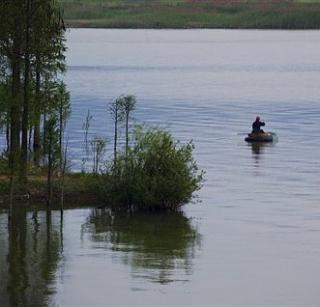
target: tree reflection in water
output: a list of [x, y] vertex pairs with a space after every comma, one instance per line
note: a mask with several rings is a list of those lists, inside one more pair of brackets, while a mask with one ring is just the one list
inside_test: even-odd
[[7, 218], [6, 214], [0, 214], [0, 242], [1, 246], [0, 253], [0, 306], [44, 306], [49, 305], [50, 295], [54, 293], [53, 282], [57, 268], [61, 255], [61, 238], [59, 234], [59, 229], [55, 229], [55, 225], [59, 224], [53, 219], [51, 211], [29, 212], [22, 206], [13, 211], [11, 226], [4, 223]]
[[116, 212], [115, 214], [106, 209], [102, 210], [95, 209], [91, 214], [82, 230], [89, 233], [91, 238], [94, 242], [103, 243], [105, 248], [109, 249], [116, 253], [119, 253], [121, 259], [126, 265], [130, 265], [132, 269], [132, 276], [141, 278], [160, 283], [167, 283], [180, 280], [185, 281], [192, 272], [192, 263], [196, 251], [200, 246], [201, 236], [188, 219], [180, 212], [164, 214], [159, 213], [155, 214], [137, 213], [129, 214]]

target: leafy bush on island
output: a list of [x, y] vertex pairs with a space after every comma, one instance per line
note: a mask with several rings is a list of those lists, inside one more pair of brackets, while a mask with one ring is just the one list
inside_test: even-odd
[[[106, 145], [106, 139], [89, 133], [90, 123], [93, 118], [88, 111], [83, 128], [84, 144], [84, 156], [81, 161], [81, 172], [75, 173], [68, 171], [68, 144], [64, 139], [64, 129], [69, 113], [69, 96], [65, 94], [65, 100], [60, 97], [58, 101], [67, 103], [61, 105], [58, 111], [52, 110], [44, 124], [45, 133], [42, 137], [43, 145], [37, 162], [32, 163], [32, 158], [26, 168], [27, 176], [23, 181], [10, 170], [10, 164], [5, 152], [0, 160], [0, 170], [3, 176], [0, 183], [2, 197], [0, 201], [7, 200], [12, 204], [13, 197], [21, 199], [43, 199], [50, 206], [59, 200], [61, 212], [63, 211], [65, 198], [69, 200], [81, 199], [97, 205], [101, 200], [114, 209], [119, 209], [133, 211], [175, 211], [192, 199], [193, 193], [200, 188], [203, 177], [203, 172], [199, 171], [193, 156], [194, 145], [190, 142], [183, 144], [175, 140], [168, 131], [158, 128], [147, 128], [137, 125], [133, 132], [130, 130], [133, 111], [135, 111], [136, 99], [133, 95], [120, 96], [111, 103], [108, 108], [113, 122], [113, 157], [111, 161], [105, 163]], [[63, 90], [62, 95], [67, 92]]]
[[193, 158], [192, 154], [194, 146], [191, 142], [184, 144], [174, 140], [170, 133], [167, 131], [156, 128], [148, 129], [139, 126], [134, 133], [134, 144], [126, 153], [120, 153], [117, 159], [117, 163], [109, 166], [101, 176], [100, 191], [103, 198], [110, 206], [121, 208], [125, 208], [131, 210], [146, 210], [150, 211], [163, 210], [176, 210], [184, 204], [190, 201], [193, 193], [200, 188], [203, 177], [203, 172], [198, 170], [197, 164]]

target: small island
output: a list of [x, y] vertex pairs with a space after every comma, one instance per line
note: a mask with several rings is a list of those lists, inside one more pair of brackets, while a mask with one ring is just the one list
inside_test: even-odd
[[[108, 206], [116, 209], [153, 211], [158, 210], [175, 210], [192, 199], [193, 192], [199, 189], [202, 181], [202, 174], [192, 156], [193, 143], [181, 144], [173, 138], [169, 132], [164, 130], [131, 123], [132, 114], [136, 106], [136, 99], [133, 95], [122, 96], [107, 105], [106, 110], [114, 123], [113, 150], [112, 158], [106, 159], [107, 140], [97, 135], [92, 137], [89, 133], [92, 117], [89, 109], [83, 127], [83, 151], [76, 154], [82, 159], [81, 169], [70, 167], [69, 153], [69, 140], [66, 130], [67, 121], [71, 114], [70, 95], [63, 79], [66, 68], [65, 59], [65, 28], [60, 7], [55, 5], [53, 1], [39, 2], [26, 1], [22, 11], [19, 3], [11, 2], [5, 5], [0, 12], [2, 23], [0, 41], [0, 124], [5, 137], [0, 159], [0, 202], [2, 207], [12, 207], [15, 202], [47, 204], [50, 208], [58, 203], [62, 212], [66, 203], [70, 206]], [[119, 137], [121, 128], [125, 139]]]

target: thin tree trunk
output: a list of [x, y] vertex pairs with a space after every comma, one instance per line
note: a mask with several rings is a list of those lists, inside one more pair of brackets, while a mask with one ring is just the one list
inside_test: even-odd
[[14, 171], [12, 167], [10, 175], [10, 186], [9, 203], [9, 210], [8, 219], [10, 223], [12, 220], [13, 206], [13, 202], [14, 186]]
[[97, 144], [95, 140], [93, 143], [93, 163], [94, 163], [93, 167], [93, 171], [96, 175], [97, 171]]
[[126, 153], [126, 160], [128, 156], [129, 142], [129, 113], [127, 110], [126, 115], [126, 150], [125, 155]]
[[60, 97], [61, 101], [60, 99], [59, 114], [59, 171], [61, 176], [63, 164], [63, 135], [64, 131], [63, 114], [63, 107], [62, 98]]
[[35, 112], [34, 133], [33, 142], [34, 160], [34, 164], [37, 166], [41, 165], [40, 164], [40, 153], [41, 147], [40, 130], [41, 114], [39, 110], [40, 106], [40, 88], [41, 84], [40, 71], [40, 59], [38, 55], [36, 58], [36, 76], [35, 95], [36, 99], [35, 108]]
[[10, 112], [10, 140], [9, 163], [10, 167], [13, 171], [18, 167], [20, 156], [20, 131], [21, 127], [20, 118], [21, 109], [20, 94], [20, 88], [21, 84], [20, 80], [21, 70], [21, 58], [20, 60], [22, 33], [20, 16], [17, 15], [15, 18], [14, 27], [15, 28], [12, 39], [13, 41], [12, 53], [10, 57], [11, 63], [10, 62], [12, 75], [11, 86], [11, 100], [9, 112]]
[[31, 126], [29, 130], [28, 143], [28, 155], [29, 159], [28, 160], [28, 164], [30, 161], [30, 155], [32, 151], [31, 147], [32, 141], [32, 128]]
[[7, 148], [6, 150], [8, 154], [10, 151], [10, 122], [9, 115], [7, 112], [6, 127], [6, 137]]
[[18, 56], [15, 56], [12, 63], [12, 101], [10, 111], [10, 168], [15, 169], [17, 168], [19, 162], [20, 150], [20, 104], [19, 100], [20, 84], [20, 62]]
[[54, 144], [53, 143], [53, 135], [54, 131], [52, 122], [49, 119], [49, 123], [46, 124], [48, 130], [47, 133], [48, 133], [48, 137], [46, 147], [48, 158], [48, 162], [47, 181], [47, 197], [48, 195], [47, 201], [47, 205], [51, 207], [52, 199], [52, 185], [53, 165], [53, 161], [54, 157], [53, 148]]
[[61, 218], [63, 217], [64, 205], [64, 189], [65, 179], [65, 175], [67, 164], [67, 156], [68, 144], [68, 140], [64, 150], [63, 158], [62, 171], [61, 176], [61, 180], [60, 191], [61, 189], [60, 198], [60, 206]]
[[44, 110], [43, 117], [43, 133], [42, 144], [42, 148], [44, 153], [48, 151], [47, 150], [46, 146], [47, 146], [45, 141], [47, 138], [47, 126], [46, 128], [47, 115], [46, 110]]
[[117, 137], [118, 131], [118, 106], [116, 105], [115, 113], [115, 117], [114, 134], [114, 169], [116, 169], [117, 163], [117, 139], [118, 135]]
[[28, 153], [28, 135], [29, 113], [29, 96], [30, 74], [30, 17], [30, 0], [26, 0], [26, 21], [25, 44], [24, 75], [24, 99], [23, 103], [22, 126], [22, 133], [21, 156], [20, 175], [23, 182], [26, 183], [27, 181], [27, 175]]
[[49, 149], [48, 147], [49, 152], [48, 157], [48, 167], [47, 182], [48, 196], [47, 205], [50, 206], [51, 206], [52, 200], [52, 157], [51, 148], [51, 144], [49, 144]]

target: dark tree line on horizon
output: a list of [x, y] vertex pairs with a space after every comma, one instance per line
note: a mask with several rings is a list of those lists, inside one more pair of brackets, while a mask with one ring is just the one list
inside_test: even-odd
[[32, 166], [39, 166], [44, 164], [50, 168], [50, 163], [53, 163], [53, 153], [61, 163], [63, 155], [63, 132], [66, 119], [69, 113], [69, 95], [61, 78], [65, 68], [65, 28], [60, 8], [54, 0], [0, 0], [0, 127], [6, 137], [6, 147], [2, 155], [2, 159], [6, 159], [11, 178], [18, 177], [20, 182], [27, 184], [28, 169]]

